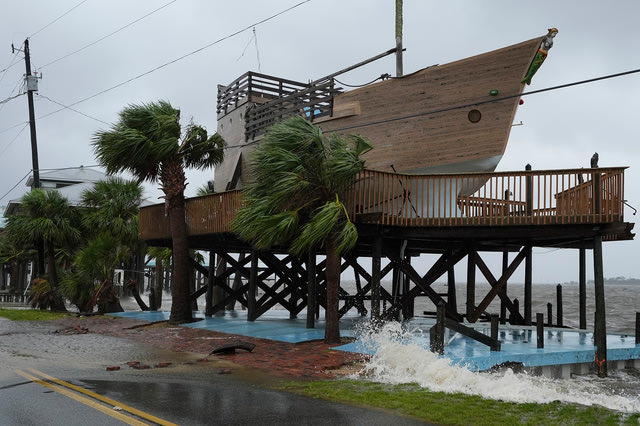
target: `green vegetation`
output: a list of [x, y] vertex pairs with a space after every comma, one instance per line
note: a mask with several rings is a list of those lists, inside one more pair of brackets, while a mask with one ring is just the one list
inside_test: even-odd
[[192, 318], [189, 279], [189, 260], [184, 193], [187, 184], [184, 170], [189, 168], [205, 170], [223, 162], [224, 140], [216, 133], [210, 137], [205, 128], [197, 125], [192, 122], [182, 126], [180, 122], [180, 110], [174, 108], [166, 100], [152, 103], [127, 105], [119, 114], [119, 120], [107, 131], [99, 131], [94, 135], [93, 146], [99, 164], [105, 167], [109, 174], [124, 172], [131, 173], [138, 181], [159, 182], [165, 195], [165, 204], [169, 219], [173, 250], [172, 299], [170, 322], [176, 324], [191, 322]]
[[640, 414], [630, 415], [613, 411], [600, 407], [592, 407], [556, 402], [545, 404], [528, 403], [522, 404], [484, 399], [478, 396], [434, 392], [421, 388], [416, 384], [391, 385], [357, 380], [339, 380], [333, 381], [298, 382], [284, 384], [285, 390], [313, 397], [365, 406], [381, 408], [399, 415], [404, 415], [439, 424], [456, 425], [476, 424], [481, 425], [514, 425], [518, 424], [529, 425], [583, 425], [587, 424], [610, 425], [637, 425], [640, 419]]
[[354, 178], [364, 167], [364, 160], [359, 157], [371, 149], [370, 142], [358, 135], [341, 136], [335, 133], [325, 136], [319, 127], [313, 125], [299, 115], [284, 122], [270, 127], [252, 155], [250, 180], [245, 189], [245, 203], [232, 222], [232, 228], [242, 238], [249, 241], [256, 249], [266, 249], [279, 244], [289, 245], [291, 253], [300, 256], [324, 246], [326, 258], [325, 266], [326, 290], [326, 315], [325, 342], [335, 343], [340, 341], [338, 305], [338, 296], [340, 280], [340, 255], [354, 247], [358, 237], [356, 227], [349, 217], [342, 201], [345, 193], [353, 184]]
[[45, 320], [49, 320], [56, 319], [68, 316], [68, 314], [61, 312], [54, 312], [41, 310], [27, 309], [0, 309], [0, 317], [4, 317], [13, 321], [24, 321]]

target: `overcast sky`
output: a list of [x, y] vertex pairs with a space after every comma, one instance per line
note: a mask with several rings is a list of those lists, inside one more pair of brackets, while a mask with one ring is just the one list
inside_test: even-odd
[[[11, 43], [20, 48], [25, 38], [30, 37], [32, 69], [42, 73], [35, 104], [40, 168], [45, 169], [97, 164], [89, 144], [93, 134], [115, 120], [119, 111], [127, 104], [165, 99], [181, 109], [183, 116], [216, 131], [216, 84], [227, 84], [248, 70], [301, 81], [318, 78], [394, 47], [394, 0], [311, 0], [256, 26], [257, 44], [251, 26], [297, 4], [302, 0], [243, 1], [167, 0], [106, 0], [2, 1], [0, 20], [0, 71], [0, 90], [0, 101], [19, 94], [25, 69], [22, 54], [12, 55]], [[405, 73], [478, 54], [546, 34], [548, 27], [560, 29], [549, 57], [526, 90], [534, 90], [640, 68], [640, 24], [640, 2], [633, 0], [611, 2], [593, 1], [448, 1], [404, 0]], [[640, 148], [639, 143], [640, 73], [623, 77], [526, 97], [515, 118], [525, 124], [514, 128], [499, 170], [521, 170], [527, 162], [537, 169], [588, 167], [591, 154], [599, 152], [601, 166], [627, 166], [625, 196], [631, 205], [640, 209]], [[24, 183], [10, 191], [32, 168], [26, 95], [0, 105], [0, 186], [1, 206], [25, 192]], [[545, 283], [577, 280], [577, 252], [534, 249], [534, 280]], [[639, 241], [604, 244], [605, 276], [640, 277]], [[339, 78], [348, 85], [367, 82], [383, 73], [395, 73], [395, 60], [391, 56]], [[214, 175], [210, 173], [189, 173], [188, 197]], [[79, 52], [63, 58], [161, 7], [158, 11]], [[204, 49], [145, 75], [141, 75], [210, 44]], [[72, 107], [93, 119], [62, 107], [95, 96]], [[631, 209], [625, 209], [625, 220], [634, 221]], [[150, 187], [148, 195], [155, 199], [160, 192]]]

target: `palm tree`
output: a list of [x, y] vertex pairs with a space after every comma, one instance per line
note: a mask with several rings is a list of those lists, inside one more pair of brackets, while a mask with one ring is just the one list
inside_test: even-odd
[[185, 168], [206, 169], [222, 162], [224, 141], [217, 133], [210, 137], [203, 127], [190, 123], [183, 129], [180, 124], [180, 110], [173, 108], [167, 101], [159, 101], [154, 103], [129, 105], [120, 112], [118, 122], [112, 125], [110, 130], [97, 132], [92, 142], [98, 161], [111, 174], [124, 171], [130, 172], [141, 181], [159, 182], [165, 195], [165, 211], [169, 218], [174, 256], [173, 269], [171, 323], [183, 323], [192, 321], [188, 288], [188, 251], [184, 193], [186, 185]]
[[[119, 266], [122, 261], [132, 264], [131, 260], [137, 252], [144, 249], [144, 242], [139, 239], [138, 220], [139, 207], [142, 201], [142, 187], [138, 182], [117, 177], [111, 177], [94, 184], [93, 188], [83, 192], [82, 201], [86, 209], [82, 222], [88, 234], [94, 236], [80, 256], [76, 258], [76, 265], [85, 269], [85, 273], [93, 275], [98, 282], [103, 283], [99, 289], [99, 295], [97, 302], [100, 312], [112, 312], [123, 311], [113, 287], [113, 269]], [[101, 250], [113, 246], [111, 253], [107, 253], [103, 256], [94, 256], [90, 253], [100, 254]]]
[[22, 197], [19, 214], [9, 216], [6, 227], [6, 231], [12, 240], [24, 246], [34, 246], [39, 241], [44, 241], [48, 272], [48, 282], [51, 292], [49, 296], [51, 310], [66, 311], [63, 299], [60, 294], [58, 286], [58, 275], [56, 261], [56, 249], [78, 241], [80, 237], [80, 232], [76, 226], [77, 218], [77, 213], [68, 203], [67, 199], [55, 191], [45, 191], [41, 189], [34, 189]]
[[357, 240], [357, 229], [351, 221], [341, 200], [345, 191], [353, 184], [356, 174], [364, 168], [364, 161], [359, 156], [371, 149], [370, 142], [358, 135], [343, 137], [336, 134], [324, 136], [320, 128], [299, 117], [294, 117], [269, 129], [254, 152], [251, 167], [251, 177], [245, 192], [245, 202], [232, 223], [234, 231], [253, 244], [256, 249], [267, 249], [275, 245], [289, 243], [291, 253], [298, 255], [314, 250], [323, 245], [326, 257], [327, 296], [325, 342], [335, 343], [340, 341], [338, 304], [338, 295], [340, 283], [340, 255], [354, 246]]

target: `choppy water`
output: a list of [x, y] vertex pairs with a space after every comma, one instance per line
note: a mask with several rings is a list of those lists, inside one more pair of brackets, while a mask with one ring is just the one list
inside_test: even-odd
[[[521, 403], [543, 403], [559, 401], [589, 405], [598, 405], [619, 411], [633, 413], [640, 412], [640, 371], [630, 370], [612, 372], [608, 378], [601, 379], [593, 375], [580, 376], [569, 379], [555, 379], [515, 373], [509, 369], [498, 372], [472, 372], [464, 368], [451, 365], [447, 359], [439, 358], [426, 349], [409, 342], [410, 335], [397, 323], [389, 323], [375, 333], [366, 327], [359, 335], [368, 344], [377, 348], [375, 355], [365, 363], [364, 371], [371, 380], [393, 384], [406, 383], [415, 383], [430, 390], [454, 393], [474, 394], [493, 399]], [[607, 333], [612, 334], [633, 334], [635, 329], [635, 312], [640, 310], [640, 286], [608, 285], [606, 291]], [[564, 285], [563, 292], [564, 325], [577, 327], [579, 322], [578, 285]], [[555, 322], [556, 285], [535, 285], [533, 290], [532, 313], [540, 312], [546, 315], [548, 302], [552, 302]], [[594, 307], [593, 286], [589, 287], [587, 297], [587, 312], [588, 328], [592, 329]], [[423, 310], [434, 311], [434, 306], [425, 298], [416, 301], [416, 314], [421, 314]], [[457, 296], [459, 311], [464, 311], [466, 296], [463, 285], [457, 285]], [[517, 297], [522, 301], [523, 285], [509, 284], [510, 298]], [[478, 304], [489, 288], [487, 283], [485, 289], [480, 284], [476, 292]], [[487, 311], [494, 313], [499, 313], [499, 301], [494, 301]], [[446, 286], [442, 284], [433, 284], [437, 292], [446, 292]]]

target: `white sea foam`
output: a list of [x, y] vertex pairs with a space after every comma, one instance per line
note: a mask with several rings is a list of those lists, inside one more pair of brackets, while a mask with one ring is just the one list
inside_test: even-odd
[[[588, 405], [598, 405], [611, 409], [624, 412], [640, 412], [640, 399], [636, 390], [640, 388], [640, 379], [623, 374], [607, 379], [599, 379], [592, 376], [562, 380], [514, 373], [510, 368], [499, 372], [472, 372], [462, 367], [451, 365], [448, 359], [439, 357], [417, 344], [411, 342], [411, 334], [403, 329], [400, 324], [391, 322], [374, 331], [365, 325], [360, 332], [360, 338], [363, 343], [375, 350], [375, 354], [365, 364], [363, 372], [365, 376], [374, 381], [393, 384], [408, 383], [415, 383], [432, 391], [478, 395], [485, 398], [520, 403], [546, 403], [558, 401]], [[618, 381], [628, 382], [629, 380], [638, 382], [634, 385], [625, 387], [617, 386]]]

